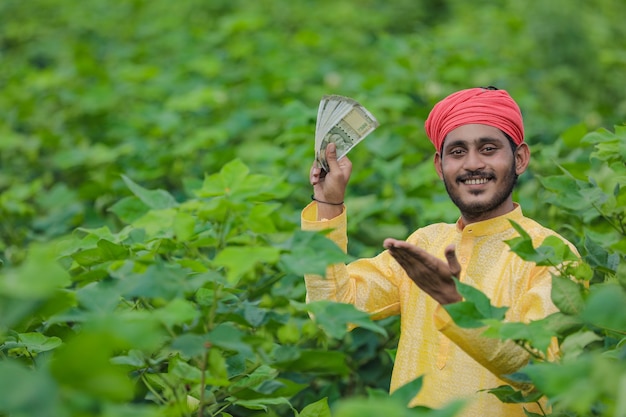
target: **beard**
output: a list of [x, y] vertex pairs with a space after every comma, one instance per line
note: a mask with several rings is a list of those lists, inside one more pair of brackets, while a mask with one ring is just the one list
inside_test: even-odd
[[[511, 168], [502, 179], [502, 183], [498, 191], [494, 194], [492, 198], [486, 201], [474, 201], [468, 202], [464, 201], [459, 192], [451, 186], [444, 176], [444, 184], [447, 192], [452, 201], [459, 209], [463, 216], [469, 219], [479, 219], [484, 217], [488, 213], [496, 210], [509, 199], [517, 182], [518, 176], [515, 171], [515, 165], [511, 163]], [[495, 174], [482, 171], [475, 171], [463, 176], [456, 177], [456, 183], [464, 179], [464, 178], [474, 176], [489, 178], [493, 180], [497, 180]], [[474, 193], [476, 196], [480, 193]]]

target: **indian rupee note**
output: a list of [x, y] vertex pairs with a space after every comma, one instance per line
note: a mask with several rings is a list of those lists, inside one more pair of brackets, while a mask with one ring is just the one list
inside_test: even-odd
[[349, 111], [335, 124], [327, 131], [322, 133], [323, 135], [316, 150], [316, 159], [322, 168], [328, 172], [330, 171], [325, 156], [325, 150], [329, 143], [335, 143], [337, 150], [337, 156], [339, 160], [343, 157], [379, 125], [375, 117], [368, 111], [357, 103], [352, 100], [354, 103]]

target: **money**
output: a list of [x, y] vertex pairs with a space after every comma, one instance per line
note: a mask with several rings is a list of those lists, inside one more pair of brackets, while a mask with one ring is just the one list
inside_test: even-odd
[[329, 143], [336, 143], [337, 158], [341, 159], [370, 133], [379, 126], [379, 123], [371, 113], [356, 101], [350, 98], [337, 95], [326, 95], [321, 99], [318, 111], [315, 134], [315, 154], [316, 160], [325, 171], [330, 172], [325, 156], [325, 149]]

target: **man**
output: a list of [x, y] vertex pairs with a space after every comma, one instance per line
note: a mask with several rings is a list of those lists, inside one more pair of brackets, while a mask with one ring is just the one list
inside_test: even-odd
[[[390, 387], [391, 391], [424, 374], [424, 386], [411, 404], [438, 408], [453, 399], [466, 398], [469, 403], [462, 415], [467, 417], [502, 416], [525, 416], [521, 405], [502, 403], [493, 395], [480, 391], [505, 384], [505, 376], [518, 370], [529, 361], [529, 353], [511, 341], [505, 342], [480, 336], [483, 329], [462, 329], [453, 322], [442, 305], [461, 301], [452, 276], [484, 292], [496, 306], [509, 306], [507, 321], [526, 322], [542, 318], [556, 310], [551, 301], [551, 269], [526, 262], [510, 251], [504, 241], [518, 236], [509, 220], [519, 223], [532, 237], [537, 246], [548, 236], [558, 234], [523, 216], [520, 206], [512, 201], [512, 192], [518, 176], [526, 170], [531, 155], [524, 139], [523, 121], [519, 107], [506, 91], [490, 87], [463, 90], [450, 95], [434, 106], [425, 124], [427, 135], [435, 147], [434, 166], [451, 199], [461, 212], [457, 224], [434, 224], [415, 231], [406, 241], [387, 239], [382, 243], [386, 250], [374, 258], [358, 260], [348, 265], [329, 265], [325, 278], [311, 275], [305, 277], [308, 301], [325, 299], [352, 304], [378, 318], [401, 314], [401, 333]], [[323, 171], [314, 164], [309, 175], [314, 189], [313, 202], [302, 211], [302, 227], [306, 230], [333, 230], [328, 236], [346, 251], [346, 211], [343, 202], [352, 167], [348, 157], [337, 161], [335, 146], [329, 145], [326, 153], [330, 172]], [[531, 404], [526, 404], [528, 411], [540, 412]]]

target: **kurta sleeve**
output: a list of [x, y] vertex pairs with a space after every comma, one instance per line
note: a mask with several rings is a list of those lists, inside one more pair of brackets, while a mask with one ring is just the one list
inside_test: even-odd
[[[359, 309], [372, 314], [374, 318], [383, 318], [400, 312], [400, 302], [398, 294], [397, 280], [402, 274], [397, 263], [392, 262], [392, 257], [385, 251], [376, 257], [360, 259], [347, 265], [343, 264], [328, 265], [325, 277], [311, 274], [305, 274], [305, 283], [307, 291], [307, 302], [323, 300], [327, 300], [352, 304]], [[331, 230], [327, 236], [339, 246], [342, 250], [347, 251], [347, 218], [346, 209], [338, 216], [332, 219], [317, 221], [317, 203], [313, 202], [304, 209], [301, 216], [301, 225], [303, 230], [316, 231]]]
[[530, 355], [527, 351], [511, 340], [501, 341], [503, 340], [481, 336], [486, 328], [469, 329], [460, 327], [456, 325], [443, 307], [438, 306], [434, 317], [436, 326], [442, 333], [456, 344], [475, 360], [499, 378], [521, 389], [526, 390], [530, 389], [530, 386], [516, 384], [506, 378], [506, 376], [517, 371], [528, 363]]

